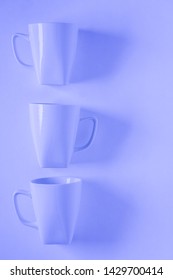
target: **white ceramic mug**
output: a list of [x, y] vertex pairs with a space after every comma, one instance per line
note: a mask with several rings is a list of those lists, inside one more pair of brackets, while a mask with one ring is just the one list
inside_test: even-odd
[[[96, 132], [97, 124], [97, 120], [94, 116], [90, 117], [80, 118], [80, 107], [73, 105], [65, 105], [53, 103], [33, 103], [29, 104], [30, 114], [30, 120], [32, 135], [38, 161], [41, 167], [55, 168], [60, 167], [68, 167], [69, 163], [70, 163], [73, 152], [81, 151], [89, 147], [92, 143]], [[91, 121], [92, 127], [91, 135], [87, 142], [83, 145], [79, 147], [75, 146], [76, 136], [79, 122], [87, 121]]]
[[17, 46], [16, 42], [18, 38], [22, 38], [30, 42], [33, 59], [33, 62], [38, 79], [40, 84], [57, 85], [63, 85], [68, 83], [69, 81], [76, 50], [78, 34], [78, 29], [76, 24], [70, 23], [61, 23], [53, 22], [51, 23], [36, 23], [28, 25], [29, 35], [21, 33], [17, 33], [12, 36], [12, 46], [14, 55], [17, 61], [24, 66], [32, 66], [23, 61], [18, 53]]
[[[73, 236], [77, 219], [80, 206], [82, 182], [80, 178], [66, 177], [52, 177], [48, 178], [41, 178], [32, 180], [30, 184], [31, 192], [24, 190], [19, 190], [15, 192], [13, 196], [15, 209], [19, 219], [24, 225], [38, 229], [40, 234], [41, 239], [44, 244], [62, 244], [71, 243]], [[26, 196], [32, 199], [33, 205], [36, 221], [29, 221], [24, 218], [21, 212], [18, 201], [18, 196]]]

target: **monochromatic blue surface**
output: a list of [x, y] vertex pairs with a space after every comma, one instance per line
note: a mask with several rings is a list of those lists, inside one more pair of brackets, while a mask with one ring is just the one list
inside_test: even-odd
[[[1, 89], [0, 100], [0, 177], [1, 181], [0, 194], [0, 259], [173, 259], [173, 252], [173, 121], [173, 19], [172, 15], [173, 1], [143, 0], [108, 1], [90, 0], [58, 0], [47, 1], [19, 0], [13, 1], [7, 0], [0, 3], [1, 42], [0, 53], [0, 85]], [[37, 231], [24, 226], [17, 220], [12, 201], [12, 193], [19, 188], [29, 189], [29, 181], [33, 178], [63, 175], [81, 177], [84, 181], [80, 212], [72, 245], [42, 245]], [[51, 102], [75, 104], [83, 108], [82, 116], [95, 115], [100, 119], [97, 135], [91, 147], [81, 153], [74, 154], [69, 169], [41, 169], [37, 162], [29, 125], [28, 104], [33, 102]], [[34, 71], [24, 68], [14, 60], [11, 45], [11, 36], [17, 32], [27, 33], [27, 23], [48, 21], [76, 21], [80, 28], [77, 51], [70, 84], [64, 87], [38, 85]], [[32, 63], [31, 53], [27, 42], [18, 40], [20, 52], [27, 63]], [[20, 201], [24, 216], [30, 219], [34, 218], [30, 200], [26, 198], [26, 202]], [[77, 140], [81, 144], [83, 135], [89, 133], [89, 128], [80, 127]]]

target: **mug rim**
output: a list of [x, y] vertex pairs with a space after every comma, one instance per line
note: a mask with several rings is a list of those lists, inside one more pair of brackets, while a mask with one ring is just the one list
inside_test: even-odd
[[46, 22], [37, 22], [29, 23], [28, 26], [39, 25], [47, 24], [48, 25], [54, 24], [63, 25], [68, 25], [66, 26], [71, 25], [75, 27], [78, 27], [78, 24], [74, 22], [69, 22], [71, 21], [67, 22], [52, 21], [48, 22], [50, 21]]
[[51, 185], [68, 185], [76, 183], [81, 183], [82, 181], [82, 179], [78, 177], [68, 176], [54, 176], [50, 177], [46, 177], [36, 178], [31, 180], [31, 184], [35, 184], [39, 186], [40, 185], [46, 185], [44, 186]]
[[71, 107], [75, 107], [80, 108], [80, 105], [72, 104], [57, 103], [45, 102], [32, 102], [34, 103], [29, 103], [29, 106], [36, 106], [40, 105], [53, 106], [62, 106]]

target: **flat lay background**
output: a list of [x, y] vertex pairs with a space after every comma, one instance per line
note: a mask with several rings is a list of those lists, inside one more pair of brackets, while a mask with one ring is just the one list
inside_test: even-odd
[[[82, 0], [6, 0], [0, 2], [0, 152], [0, 259], [173, 259], [173, 66], [173, 2], [169, 0]], [[71, 175], [83, 178], [83, 187], [81, 207], [72, 245], [42, 245], [37, 230], [22, 225], [17, 218], [13, 205], [12, 196], [15, 190], [21, 188], [29, 190], [29, 182], [33, 177]], [[100, 121], [94, 144], [88, 150], [74, 154], [69, 169], [40, 169], [36, 158], [29, 125], [28, 104], [32, 102], [53, 102], [82, 105], [81, 115], [96, 115]], [[15, 61], [11, 46], [11, 36], [17, 32], [28, 33], [28, 23], [51, 21], [68, 22], [76, 22], [79, 26], [78, 46], [70, 83], [66, 86], [39, 86], [33, 69], [23, 67]], [[21, 56], [28, 63], [32, 61], [29, 43], [18, 39]], [[34, 219], [32, 202], [27, 198], [20, 203], [24, 215], [29, 219]], [[87, 131], [80, 128], [76, 141], [81, 142]]]

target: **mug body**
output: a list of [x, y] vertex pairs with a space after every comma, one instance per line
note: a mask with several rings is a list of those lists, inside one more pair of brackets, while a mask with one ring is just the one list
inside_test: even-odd
[[81, 195], [81, 179], [77, 178], [69, 177], [61, 177], [57, 178], [51, 177], [53, 178], [42, 178], [31, 181], [31, 190], [33, 205], [37, 223], [39, 230], [41, 239], [44, 244], [67, 244], [71, 243], [73, 236], [78, 214], [80, 205]]
[[29, 35], [33, 59], [36, 72], [40, 84], [59, 85], [63, 85], [68, 83], [69, 81], [73, 63], [76, 51], [78, 34], [78, 29], [76, 24], [70, 23], [61, 23], [54, 22], [50, 23], [41, 23], [29, 24]]
[[65, 105], [46, 103], [34, 103], [29, 105], [30, 113], [30, 119], [31, 129], [33, 137], [35, 148], [38, 160], [41, 167], [57, 168], [58, 167], [67, 167], [70, 162], [74, 148], [80, 115], [80, 107], [71, 105]]

